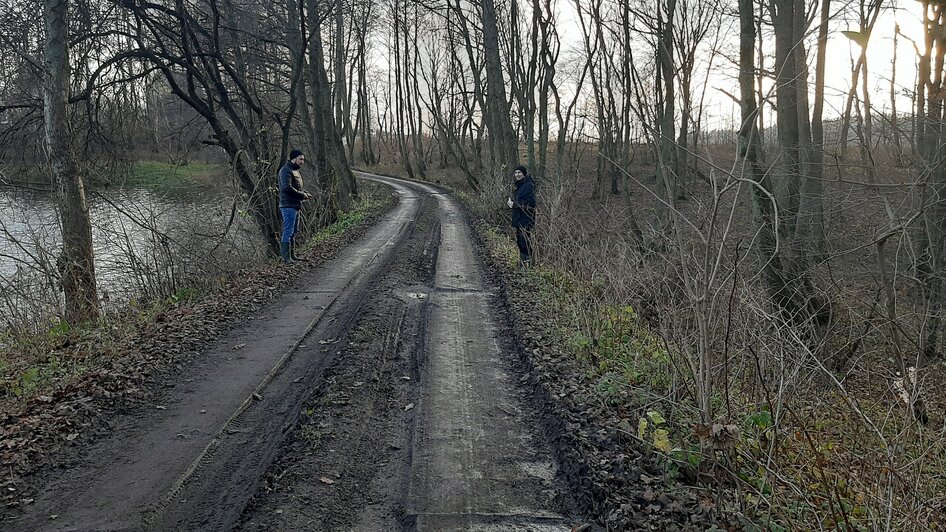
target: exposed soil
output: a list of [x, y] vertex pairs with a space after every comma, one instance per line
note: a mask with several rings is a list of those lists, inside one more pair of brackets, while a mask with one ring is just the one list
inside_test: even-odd
[[[414, 506], [425, 507], [425, 486], [430, 482], [448, 491], [452, 480], [448, 474], [435, 475], [414, 485], [425, 467], [436, 467], [425, 460], [425, 436], [416, 431], [431, 430], [425, 405], [431, 402], [430, 361], [432, 336], [429, 307], [438, 245], [444, 245], [438, 220], [428, 214], [433, 208], [428, 199], [414, 233], [372, 297], [323, 383], [305, 409], [307, 414], [267, 476], [266, 481], [243, 516], [242, 530], [306, 529], [319, 530], [560, 530], [597, 528], [580, 517], [578, 485], [569, 484], [577, 475], [557, 472], [559, 464], [553, 464], [554, 485], [550, 509], [569, 517], [562, 519], [532, 515], [473, 514], [459, 520], [440, 513], [430, 516]], [[531, 380], [530, 368], [518, 354], [517, 331], [505, 310], [495, 317], [500, 351], [511, 355], [498, 362], [498, 370], [510, 373], [508, 378], [517, 384], [516, 405], [494, 404], [488, 409], [507, 419], [516, 409], [524, 412], [517, 422], [525, 426], [533, 445], [542, 452], [564, 457], [566, 449], [551, 449], [561, 444], [565, 425], [546, 391], [538, 386], [522, 386]], [[505, 304], [497, 291], [491, 289], [487, 297], [491, 311]], [[477, 395], [499, 398], [498, 390], [476, 389]], [[440, 279], [463, 279], [452, 270], [438, 273]], [[481, 428], [488, 439], [502, 423]], [[527, 478], [512, 484], [528, 491]], [[471, 499], [465, 503], [475, 508], [478, 502]], [[474, 447], [487, 448], [488, 444], [477, 442]], [[462, 436], [452, 445], [463, 446]]]
[[376, 287], [334, 363], [304, 409], [305, 414], [243, 516], [240, 530], [395, 530], [401, 526], [410, 450], [410, 433], [415, 411], [423, 322], [434, 267], [439, 226], [433, 201], [428, 198], [423, 202], [414, 231], [389, 270]]

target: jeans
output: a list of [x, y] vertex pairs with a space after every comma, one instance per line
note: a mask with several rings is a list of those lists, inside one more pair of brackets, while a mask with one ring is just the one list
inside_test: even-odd
[[299, 210], [294, 208], [286, 208], [284, 207], [280, 209], [282, 216], [282, 226], [281, 243], [290, 243], [296, 232], [299, 224]]

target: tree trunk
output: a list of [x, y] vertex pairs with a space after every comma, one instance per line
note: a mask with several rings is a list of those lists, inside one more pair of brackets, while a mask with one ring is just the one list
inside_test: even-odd
[[662, 20], [664, 10], [658, 9], [658, 32], [657, 51], [659, 70], [658, 78], [659, 106], [658, 131], [659, 137], [658, 141], [659, 157], [657, 168], [657, 188], [663, 201], [657, 201], [658, 222], [662, 231], [667, 231], [671, 223], [671, 208], [675, 205], [678, 175], [677, 168], [677, 151], [675, 141], [675, 70], [673, 58], [673, 22], [676, 0], [668, 0], [666, 11], [667, 20]]
[[[819, 257], [826, 249], [823, 218], [823, 137], [824, 73], [830, 0], [822, 0], [822, 6], [817, 51], [814, 108], [810, 120], [808, 114], [808, 74], [806, 53], [802, 37], [794, 50], [798, 75], [798, 82], [800, 134], [800, 149], [802, 178], [799, 205], [799, 228], [800, 236], [809, 251]], [[796, 7], [795, 18], [795, 35], [802, 36], [806, 34], [806, 25], [804, 5]]]
[[767, 277], [770, 294], [786, 322], [814, 333], [811, 339], [817, 343], [817, 337], [830, 318], [825, 302], [817, 295], [811, 282], [809, 248], [803, 231], [799, 231], [798, 219], [801, 208], [801, 187], [807, 178], [807, 150], [811, 140], [807, 126], [807, 96], [807, 82], [802, 82], [806, 71], [802, 66], [805, 61], [802, 43], [804, 36], [804, 0], [771, 0], [776, 52], [776, 110], [780, 166], [775, 191], [779, 211], [778, 226], [779, 248], [772, 260], [772, 275]]
[[68, 108], [70, 82], [68, 4], [67, 0], [44, 0], [43, 13], [46, 29], [44, 104], [44, 113], [48, 159], [51, 164], [57, 186], [63, 248], [58, 263], [65, 303], [64, 316], [66, 322], [72, 325], [97, 318], [99, 314], [90, 219], [82, 177], [78, 170], [70, 138]]
[[308, 16], [310, 31], [308, 47], [309, 61], [309, 94], [313, 103], [314, 117], [314, 137], [316, 141], [316, 168], [320, 185], [333, 209], [350, 210], [352, 198], [357, 196], [357, 187], [346, 157], [345, 152], [335, 120], [330, 87], [325, 66], [321, 33], [318, 24], [320, 17], [320, 0], [307, 0]]
[[494, 0], [480, 0], [484, 55], [487, 84], [487, 114], [490, 134], [494, 139], [497, 151], [494, 155], [503, 172], [508, 172], [518, 164], [518, 141], [512, 127], [508, 101], [507, 101], [501, 60], [499, 54], [499, 39]]
[[946, 141], [943, 137], [944, 104], [943, 95], [946, 89], [946, 11], [934, 0], [923, 0], [922, 5], [926, 22], [925, 33], [925, 51], [919, 59], [919, 72], [917, 90], [917, 132], [919, 157], [917, 164], [918, 177], [923, 186], [923, 203], [918, 207], [925, 211], [923, 233], [919, 239], [920, 251], [917, 266], [917, 275], [922, 284], [925, 312], [921, 315], [920, 332], [920, 351], [928, 359], [939, 357], [940, 332], [942, 325], [942, 301], [944, 289], [942, 275], [946, 243], [946, 203], [942, 199], [946, 193], [946, 162], [943, 157], [946, 152]]

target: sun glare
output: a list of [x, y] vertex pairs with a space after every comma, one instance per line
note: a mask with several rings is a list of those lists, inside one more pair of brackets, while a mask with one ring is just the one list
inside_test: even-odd
[[[898, 113], [910, 110], [912, 92], [915, 84], [917, 51], [923, 52], [923, 15], [920, 1], [899, 2], [895, 9], [885, 9], [878, 17], [873, 30], [868, 39], [867, 53], [868, 89], [877, 96], [872, 102], [881, 112], [889, 112], [891, 105], [890, 99], [891, 79], [895, 82]], [[826, 51], [826, 91], [829, 109], [834, 108], [837, 113], [837, 108], [844, 104], [838, 102], [839, 96], [842, 101], [851, 87], [853, 66], [861, 51], [860, 44], [843, 32], [859, 32], [858, 20], [851, 20], [845, 28], [843, 23], [834, 23]]]

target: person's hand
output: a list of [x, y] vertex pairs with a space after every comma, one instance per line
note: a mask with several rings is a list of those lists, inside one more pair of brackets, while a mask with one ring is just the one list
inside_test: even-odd
[[507, 198], [507, 205], [509, 208], [513, 208], [514, 207], [514, 203], [512, 199], [511, 201], [511, 198]]
[[312, 199], [313, 195], [309, 193], [305, 193], [305, 196], [304, 200], [308, 200]]

